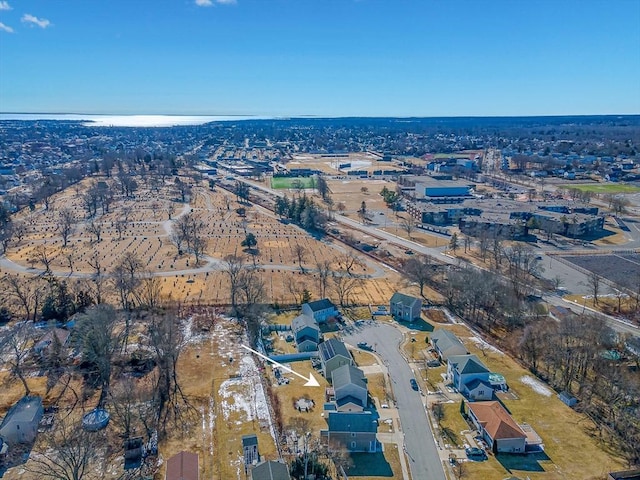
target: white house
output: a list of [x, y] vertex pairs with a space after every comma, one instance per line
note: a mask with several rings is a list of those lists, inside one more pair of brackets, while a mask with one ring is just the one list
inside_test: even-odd
[[336, 307], [328, 298], [323, 299], [303, 304], [302, 307], [302, 313], [314, 318], [319, 323], [325, 323], [329, 318], [334, 317], [339, 313]]
[[411, 322], [420, 318], [421, 313], [422, 301], [421, 299], [397, 292], [393, 294], [390, 300], [390, 314], [397, 320]]

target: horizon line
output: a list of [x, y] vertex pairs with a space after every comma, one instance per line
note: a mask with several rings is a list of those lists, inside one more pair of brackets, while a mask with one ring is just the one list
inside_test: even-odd
[[640, 112], [636, 113], [603, 113], [581, 114], [528, 114], [512, 115], [488, 114], [482, 115], [478, 114], [462, 115], [359, 115], [355, 114], [343, 115], [326, 115], [306, 114], [284, 115], [242, 114], [198, 113], [196, 114], [182, 113], [103, 113], [71, 112], [47, 112], [39, 111], [35, 112], [21, 111], [0, 111], [0, 115], [73, 115], [80, 116], [84, 115], [91, 116], [152, 116], [175, 117], [254, 117], [257, 119], [290, 119], [311, 118], [322, 119], [355, 118], [396, 118], [401, 119], [424, 118], [513, 118], [536, 117], [625, 117], [640, 116]]

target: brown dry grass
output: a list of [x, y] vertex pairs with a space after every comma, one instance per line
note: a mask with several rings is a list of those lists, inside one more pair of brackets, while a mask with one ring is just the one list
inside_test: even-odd
[[[234, 200], [229, 211], [226, 207], [226, 201], [231, 195], [219, 189], [213, 192], [197, 187], [190, 206], [170, 201], [169, 185], [158, 194], [151, 194], [142, 187], [135, 199], [121, 199], [114, 202], [109, 213], [96, 219], [104, 228], [101, 242], [93, 243], [84, 229], [85, 220], [80, 198], [70, 189], [54, 196], [49, 211], [21, 212], [18, 216], [30, 225], [30, 232], [20, 244], [9, 249], [7, 257], [22, 266], [43, 267], [34, 260], [36, 248], [44, 248], [51, 259], [51, 267], [55, 274], [66, 277], [71, 271], [88, 276], [93, 271], [89, 263], [96, 251], [103, 270], [107, 272], [114, 266], [125, 251], [136, 253], [144, 269], [158, 276], [164, 296], [186, 303], [199, 304], [225, 304], [230, 301], [228, 280], [220, 265], [208, 271], [194, 270], [194, 258], [188, 255], [178, 256], [175, 246], [170, 242], [164, 223], [168, 218], [167, 208], [171, 206], [175, 209], [173, 218], [185, 209], [192, 209], [206, 224], [204, 233], [207, 240], [206, 254], [219, 261], [230, 254], [244, 255], [240, 244], [244, 237], [244, 229], [255, 234], [258, 239], [259, 253], [256, 257], [269, 301], [281, 304], [294, 303], [294, 295], [287, 286], [287, 279], [292, 276], [296, 277], [295, 286], [318, 292], [318, 279], [312, 270], [317, 263], [326, 260], [333, 262], [332, 269], [337, 270], [336, 259], [343, 252], [330, 242], [316, 240], [297, 227], [280, 223], [277, 218], [262, 208], [252, 206], [244, 219], [236, 214]], [[395, 289], [399, 276], [388, 271], [384, 278], [364, 279], [362, 287], [354, 291], [353, 300], [357, 303], [371, 303], [386, 302]], [[56, 230], [58, 210], [71, 207], [79, 221], [67, 247], [62, 249], [62, 239]], [[131, 208], [131, 222], [120, 240], [112, 224], [125, 208]], [[306, 250], [304, 262], [307, 274], [301, 274], [294, 250], [298, 244]], [[354, 274], [367, 275], [374, 272], [368, 263], [354, 268]], [[82, 288], [87, 278], [68, 278], [68, 282]], [[80, 196], [87, 189], [90, 181], [85, 181], [80, 188]], [[246, 263], [251, 264], [254, 259], [246, 255]], [[72, 267], [68, 266], [70, 254]]]
[[[533, 375], [508, 356], [488, 349], [482, 351], [470, 338], [474, 336], [462, 324], [449, 327], [463, 342], [469, 351], [477, 355], [491, 371], [503, 374], [511, 390], [518, 396], [517, 400], [504, 400], [505, 405], [511, 412], [517, 423], [529, 423], [542, 438], [545, 445], [545, 451], [550, 460], [539, 461], [537, 467], [544, 471], [530, 471], [514, 468], [509, 472], [494, 457], [490, 457], [489, 461], [480, 463], [471, 462], [467, 464], [470, 477], [482, 480], [501, 478], [509, 473], [522, 477], [527, 475], [533, 480], [551, 479], [555, 480], [568, 479], [585, 479], [624, 467], [622, 460], [611, 456], [594, 436], [591, 425], [585, 416], [574, 411], [562, 403], [555, 394], [546, 396], [536, 392], [530, 387], [522, 383], [522, 377]], [[451, 407], [451, 416], [455, 416], [458, 405]], [[435, 374], [437, 369], [429, 369], [429, 375]], [[455, 425], [461, 425], [454, 419]]]

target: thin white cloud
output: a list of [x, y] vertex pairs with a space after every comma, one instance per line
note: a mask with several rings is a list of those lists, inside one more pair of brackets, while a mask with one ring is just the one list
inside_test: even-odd
[[213, 4], [229, 5], [236, 4], [238, 0], [195, 0], [195, 4], [198, 6], [203, 7], [210, 7], [215, 5]]
[[2, 0], [1, 2], [0, 0], [0, 10], [11, 10], [12, 8], [6, 0]]
[[51, 26], [51, 22], [47, 19], [42, 18], [42, 19], [39, 18], [30, 14], [24, 14], [21, 20], [23, 23], [27, 23], [33, 25], [31, 26], [35, 25], [43, 29], [48, 27]]
[[0, 31], [3, 31], [9, 33], [14, 33], [14, 31], [11, 27], [4, 24], [5, 23], [0, 22]]

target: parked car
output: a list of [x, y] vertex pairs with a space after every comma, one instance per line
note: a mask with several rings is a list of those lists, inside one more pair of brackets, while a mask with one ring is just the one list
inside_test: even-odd
[[356, 345], [361, 349], [369, 351], [373, 351], [373, 350], [372, 346], [365, 342], [360, 342]]
[[411, 387], [416, 391], [420, 390], [419, 389], [417, 382], [415, 379], [416, 378], [411, 378], [410, 381]]
[[482, 449], [474, 447], [469, 447], [465, 449], [465, 452], [468, 458], [472, 460], [478, 461], [485, 460], [487, 457], [486, 452]]

